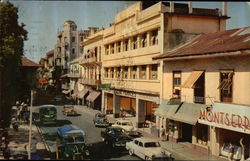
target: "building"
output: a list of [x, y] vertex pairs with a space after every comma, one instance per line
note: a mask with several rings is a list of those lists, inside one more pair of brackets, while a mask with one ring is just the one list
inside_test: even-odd
[[[170, 139], [180, 142], [185, 141], [192, 143], [196, 149], [200, 149], [211, 152], [213, 155], [222, 156], [228, 156], [228, 152], [229, 142], [235, 146], [233, 159], [242, 159], [242, 155], [246, 158], [250, 157], [250, 92], [249, 84], [250, 76], [250, 26], [244, 28], [236, 29], [200, 35], [187, 43], [173, 50], [152, 58], [155, 60], [160, 60], [164, 63], [163, 76], [163, 91], [162, 96], [163, 100], [161, 106], [156, 112], [159, 128], [162, 124], [169, 130]], [[243, 139], [244, 150], [239, 141]]]
[[85, 31], [81, 30], [77, 30], [77, 26], [74, 21], [68, 20], [63, 25], [63, 27], [61, 31], [57, 33], [57, 42], [55, 46], [55, 57], [54, 55], [55, 67], [56, 73], [60, 73], [61, 77], [61, 89], [62, 87], [64, 93], [67, 94], [73, 94], [73, 90], [75, 88], [69, 85], [71, 84], [75, 84], [71, 82], [75, 82], [75, 78], [70, 78], [68, 75], [70, 72], [71, 65], [70, 62], [79, 57], [79, 56], [83, 49], [84, 48], [80, 47], [79, 42], [82, 41], [87, 33]]
[[224, 15], [220, 15], [218, 9], [210, 9], [192, 8], [192, 3], [186, 4], [182, 4], [170, 2], [137, 2], [128, 8], [116, 14], [114, 23], [103, 31], [103, 44], [104, 48], [102, 56], [102, 84], [111, 84], [111, 89], [102, 90], [102, 110], [108, 113], [113, 113], [114, 117], [118, 117], [121, 110], [125, 111], [135, 117], [136, 126], [141, 127], [148, 121], [155, 125], [156, 121], [154, 114], [154, 110], [160, 103], [163, 91], [162, 80], [163, 64], [156, 60], [152, 60], [152, 58], [186, 42], [201, 33], [207, 33], [225, 30], [226, 20], [228, 17]]
[[100, 110], [101, 110], [101, 92], [97, 90], [97, 86], [102, 83], [101, 82], [101, 69], [102, 65], [101, 60], [101, 56], [103, 48], [102, 46], [103, 42], [103, 29], [101, 29], [94, 27], [90, 27], [88, 28], [89, 32], [89, 36], [85, 38], [83, 42], [81, 42], [81, 46], [84, 48], [83, 53], [81, 56], [80, 61], [79, 63], [82, 69], [82, 76], [84, 76], [80, 79], [80, 83], [84, 86], [81, 92], [82, 93], [78, 95], [78, 99], [80, 99], [82, 103], [83, 104], [95, 109]]

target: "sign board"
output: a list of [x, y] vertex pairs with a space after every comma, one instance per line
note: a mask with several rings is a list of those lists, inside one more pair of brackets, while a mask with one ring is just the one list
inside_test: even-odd
[[250, 132], [250, 107], [246, 106], [233, 104], [219, 103], [215, 103], [212, 109], [211, 110], [205, 109], [201, 109], [200, 113], [200, 117], [198, 120], [199, 123], [204, 124], [211, 126], [222, 128], [235, 131], [249, 134]]
[[111, 84], [97, 84], [97, 86], [96, 90], [110, 90], [111, 86]]
[[115, 90], [115, 94], [117, 95], [131, 97], [136, 98], [136, 93], [134, 92], [127, 91]]

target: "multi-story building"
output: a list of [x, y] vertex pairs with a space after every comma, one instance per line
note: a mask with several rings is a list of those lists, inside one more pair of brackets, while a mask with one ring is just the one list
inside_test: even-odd
[[[156, 112], [157, 118], [159, 121], [159, 126], [164, 125], [168, 130], [171, 138], [178, 141], [187, 141], [200, 148], [207, 150], [213, 154], [219, 156], [228, 156], [228, 148], [230, 143], [235, 147], [233, 158], [238, 159], [246, 158], [250, 156], [250, 92], [249, 84], [250, 76], [250, 27], [230, 30], [201, 35], [182, 46], [154, 58], [156, 60], [160, 60], [164, 63], [163, 76], [163, 91], [162, 96], [163, 100], [161, 106]], [[179, 102], [172, 100], [173, 95], [178, 95]], [[241, 140], [244, 147], [241, 144]]]
[[84, 52], [81, 56], [79, 64], [81, 65], [82, 71], [82, 76], [83, 76], [80, 81], [80, 82], [84, 87], [84, 88], [78, 98], [81, 99], [81, 100], [83, 104], [96, 109], [101, 110], [101, 92], [96, 90], [97, 86], [101, 83], [101, 57], [103, 38], [103, 29], [99, 29], [95, 27], [89, 27], [89, 35], [81, 44], [84, 48]]
[[225, 30], [225, 21], [228, 17], [219, 14], [218, 9], [210, 9], [192, 8], [192, 3], [186, 4], [181, 4], [170, 2], [137, 2], [128, 8], [116, 14], [114, 23], [103, 31], [103, 44], [104, 48], [102, 56], [102, 84], [111, 84], [111, 90], [102, 90], [102, 109], [107, 113], [113, 113], [115, 117], [119, 117], [120, 110], [125, 110], [135, 116], [136, 127], [141, 127], [147, 120], [155, 123], [154, 110], [160, 103], [160, 96], [163, 91], [162, 80], [163, 65], [158, 61], [153, 61], [152, 58], [173, 48], [178, 45], [180, 45], [191, 39], [198, 34], [203, 33], [207, 33]]
[[76, 23], [70, 20], [69, 20], [64, 23], [63, 28], [60, 32], [57, 33], [57, 42], [55, 46], [55, 57], [54, 55], [55, 63], [56, 68], [55, 66], [56, 73], [61, 73], [61, 77], [62, 79], [61, 86], [63, 90], [64, 88], [64, 93], [70, 93], [73, 91], [74, 87], [69, 85], [71, 84], [75, 84], [71, 82], [75, 82], [75, 78], [69, 79], [71, 78], [67, 76], [70, 72], [70, 61], [72, 61], [78, 57], [83, 49], [80, 47], [79, 42], [83, 40], [85, 35], [85, 31], [81, 30], [80, 29], [78, 32]]

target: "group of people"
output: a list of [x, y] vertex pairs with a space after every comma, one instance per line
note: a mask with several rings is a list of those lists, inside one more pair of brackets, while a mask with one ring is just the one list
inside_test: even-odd
[[8, 130], [4, 127], [2, 127], [1, 130], [0, 135], [1, 133], [0, 138], [0, 145], [2, 153], [4, 157], [4, 158], [8, 160], [10, 156], [10, 151], [8, 147], [10, 140], [9, 142], [9, 137]]

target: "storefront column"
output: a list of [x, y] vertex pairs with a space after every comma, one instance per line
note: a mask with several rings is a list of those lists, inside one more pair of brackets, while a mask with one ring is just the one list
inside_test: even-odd
[[145, 120], [145, 102], [137, 98], [136, 99], [136, 128], [142, 128], [143, 126], [143, 124]]
[[120, 96], [119, 96], [115, 94], [113, 96], [113, 112], [114, 118], [118, 118], [119, 117], [120, 109]]
[[196, 144], [197, 142], [197, 134], [196, 129], [197, 131], [197, 127], [198, 126], [194, 125], [192, 127], [192, 144]]
[[101, 111], [106, 114], [107, 104], [107, 93], [104, 92], [104, 90], [102, 90], [102, 102], [101, 107], [102, 105], [101, 109], [103, 109]]
[[220, 152], [219, 141], [219, 130], [218, 128], [209, 126], [209, 131], [210, 135], [209, 139], [209, 143], [208, 143], [211, 154], [218, 156], [219, 156]]

